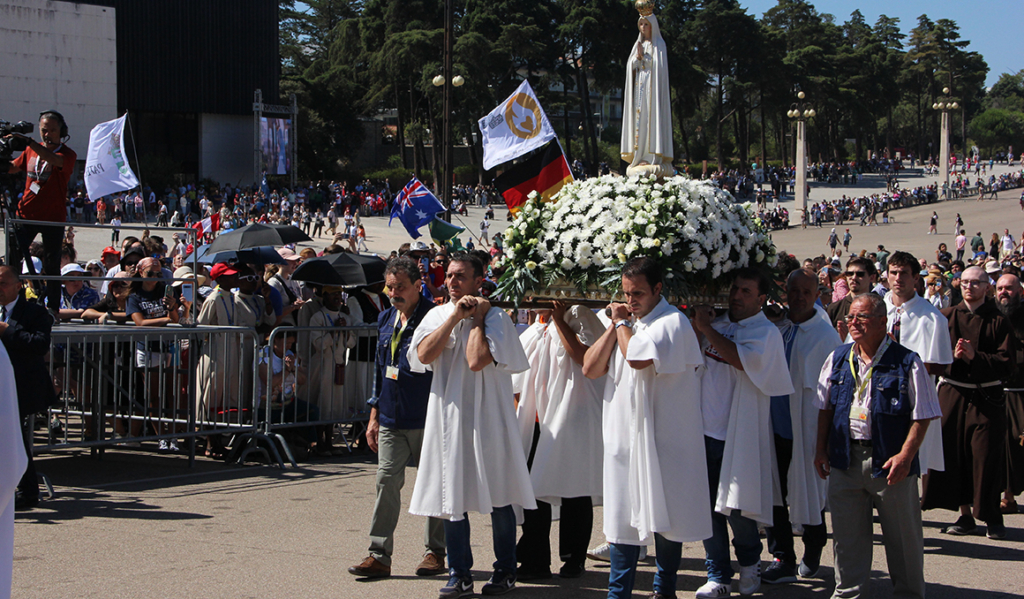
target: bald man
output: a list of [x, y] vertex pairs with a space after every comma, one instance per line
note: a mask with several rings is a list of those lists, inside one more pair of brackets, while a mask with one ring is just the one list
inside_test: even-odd
[[1015, 361], [1018, 367], [1005, 392], [1007, 420], [1007, 443], [1006, 447], [1007, 483], [999, 509], [1004, 514], [1018, 514], [1018, 506], [1014, 497], [1024, 492], [1024, 446], [1020, 443], [1024, 432], [1024, 369], [1019, 365], [1024, 364], [1024, 312], [1021, 308], [1022, 291], [1021, 280], [1014, 274], [1004, 274], [996, 282], [996, 300], [998, 309], [1009, 322], [1014, 332], [1016, 342]]
[[[783, 338], [790, 375], [794, 390], [793, 394], [770, 397], [770, 411], [783, 505], [774, 505], [772, 526], [766, 529], [766, 538], [773, 560], [762, 573], [762, 582], [769, 584], [796, 582], [798, 573], [805, 578], [816, 576], [822, 551], [826, 544], [827, 532], [823, 517], [826, 495], [825, 481], [817, 476], [813, 466], [816, 450], [818, 418], [817, 399], [817, 379], [824, 363], [841, 343], [840, 337], [823, 309], [814, 304], [818, 293], [818, 278], [812, 269], [797, 269], [790, 274], [786, 283], [788, 311], [786, 318], [776, 323]], [[804, 551], [801, 561], [797, 563], [791, 521], [802, 525]]]
[[941, 374], [938, 395], [942, 409], [942, 430], [945, 471], [932, 471], [923, 503], [923, 509], [939, 508], [960, 511], [961, 517], [944, 531], [948, 534], [959, 535], [975, 534], [977, 518], [987, 523], [987, 536], [992, 539], [1005, 539], [1005, 528], [999, 502], [1003, 486], [1005, 463], [1006, 409], [1002, 390], [1014, 375], [1015, 343], [1011, 326], [987, 295], [990, 285], [988, 274], [981, 267], [970, 267], [963, 272], [961, 279], [964, 299], [960, 304], [940, 311], [947, 317], [954, 354], [953, 363], [946, 366]]

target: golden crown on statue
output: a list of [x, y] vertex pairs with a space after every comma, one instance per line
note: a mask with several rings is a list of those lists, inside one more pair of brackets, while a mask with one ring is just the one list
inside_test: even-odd
[[641, 16], [645, 17], [653, 15], [655, 6], [654, 0], [636, 0], [635, 7]]

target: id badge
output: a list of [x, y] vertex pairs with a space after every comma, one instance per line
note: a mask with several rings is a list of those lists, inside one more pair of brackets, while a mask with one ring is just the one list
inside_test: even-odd
[[32, 193], [36, 195], [40, 192], [41, 188], [41, 186], [37, 183], [39, 182], [32, 182], [29, 188]]
[[399, 368], [395, 366], [387, 366], [386, 371], [386, 378], [393, 380], [397, 380], [399, 375]]
[[852, 406], [851, 409], [850, 416], [851, 420], [855, 420], [861, 422], [866, 422], [869, 414], [868, 410], [863, 407], [856, 406]]

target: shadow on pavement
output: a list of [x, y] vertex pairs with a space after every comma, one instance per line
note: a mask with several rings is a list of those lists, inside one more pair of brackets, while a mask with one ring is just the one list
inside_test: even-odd
[[137, 499], [113, 499], [101, 493], [92, 492], [68, 491], [53, 500], [42, 501], [38, 507], [30, 511], [16, 513], [16, 522], [33, 522], [41, 524], [56, 524], [62, 522], [80, 520], [86, 518], [107, 518], [161, 521], [199, 520], [213, 518], [210, 515], [166, 510]]

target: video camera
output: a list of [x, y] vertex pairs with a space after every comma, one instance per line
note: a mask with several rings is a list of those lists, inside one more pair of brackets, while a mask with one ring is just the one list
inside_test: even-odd
[[30, 134], [34, 131], [34, 125], [26, 121], [22, 121], [12, 124], [8, 121], [0, 120], [0, 162], [5, 162], [10, 161], [14, 153], [24, 151], [28, 146], [28, 141], [24, 139], [13, 137], [7, 138], [6, 136], [12, 133], [16, 133], [25, 135]]

